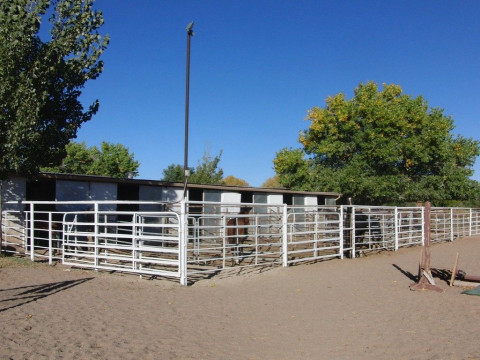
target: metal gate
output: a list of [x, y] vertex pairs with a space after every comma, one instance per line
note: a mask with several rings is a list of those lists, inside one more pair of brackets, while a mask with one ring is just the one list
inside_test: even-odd
[[107, 211], [83, 211], [81, 212], [68, 212], [64, 214], [63, 225], [62, 260], [63, 264], [79, 267], [130, 272], [148, 275], [154, 275], [181, 278], [180, 229], [180, 215], [173, 212], [129, 212]]

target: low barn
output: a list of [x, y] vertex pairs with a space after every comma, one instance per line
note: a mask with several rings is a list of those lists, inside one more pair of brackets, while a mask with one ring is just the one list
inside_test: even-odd
[[[183, 183], [175, 183], [152, 180], [130, 179], [122, 179], [100, 176], [42, 173], [37, 179], [32, 180], [19, 176], [14, 176], [2, 184], [2, 201], [83, 201], [87, 200], [108, 201], [130, 201], [134, 202], [143, 201], [175, 202], [183, 198]], [[214, 185], [188, 184], [188, 200], [195, 201], [237, 203], [304, 205], [335, 205], [341, 194], [328, 192], [314, 192], [294, 191], [282, 188], [281, 189]], [[154, 205], [118, 204], [116, 210], [125, 210], [136, 211], [151, 210]], [[55, 209], [59, 211], [71, 210], [71, 209]], [[143, 206], [148, 208], [138, 208]]]

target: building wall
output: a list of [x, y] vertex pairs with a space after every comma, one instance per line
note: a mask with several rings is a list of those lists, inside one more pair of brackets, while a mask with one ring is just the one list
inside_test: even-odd
[[[15, 201], [24, 201], [26, 198], [26, 179], [21, 177], [12, 177], [8, 180], [2, 181], [1, 192], [1, 198], [2, 202]], [[5, 204], [3, 210], [18, 211], [22, 210], [22, 206], [19, 204]]]
[[[61, 180], [56, 180], [56, 200], [61, 201], [80, 201], [99, 200], [97, 201], [110, 200], [114, 201], [117, 200], [117, 185], [113, 183], [108, 183]], [[57, 204], [57, 211], [80, 211], [89, 209], [90, 210], [88, 205], [79, 205]], [[111, 210], [115, 210], [116, 207], [112, 204], [101, 209], [106, 211]]]

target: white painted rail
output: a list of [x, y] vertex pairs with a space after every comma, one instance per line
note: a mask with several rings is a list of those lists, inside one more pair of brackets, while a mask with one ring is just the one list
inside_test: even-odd
[[[260, 204], [199, 202], [168, 203], [162, 202], [114, 202], [110, 201], [42, 202], [27, 201], [21, 204], [15, 202], [10, 210], [5, 203], [2, 215], [2, 253], [29, 256], [31, 260], [58, 261], [71, 266], [101, 270], [129, 272], [141, 275], [167, 277], [177, 279], [184, 285], [193, 279], [209, 276], [223, 270], [263, 266], [287, 266], [332, 258], [354, 257], [367, 251], [397, 250], [401, 247], [422, 245], [424, 238], [424, 209], [419, 207], [331, 206], [296, 206]], [[480, 210], [463, 208], [431, 208], [431, 241], [452, 241], [456, 238], [480, 234]], [[248, 212], [239, 213], [242, 208], [249, 208]], [[150, 211], [138, 211], [139, 207]]]

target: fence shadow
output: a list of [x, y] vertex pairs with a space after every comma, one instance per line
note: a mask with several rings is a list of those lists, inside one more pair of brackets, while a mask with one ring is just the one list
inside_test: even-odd
[[392, 266], [402, 273], [404, 275], [410, 279], [411, 280], [415, 282], [418, 280], [418, 276], [413, 274], [410, 272], [404, 270], [397, 265], [396, 264], [392, 264]]
[[233, 267], [221, 269], [214, 270], [208, 273], [197, 273], [188, 275], [188, 285], [193, 285], [198, 282], [204, 280], [208, 280], [217, 279], [217, 280], [235, 277], [239, 276], [243, 276], [256, 275], [278, 268], [275, 264], [267, 264], [263, 265], [251, 266], [237, 267]]
[[25, 305], [31, 302], [39, 300], [81, 284], [87, 281], [94, 279], [94, 277], [89, 277], [87, 278], [49, 283], [37, 285], [25, 286], [8, 289], [0, 289], [0, 312], [2, 312], [21, 306]]

